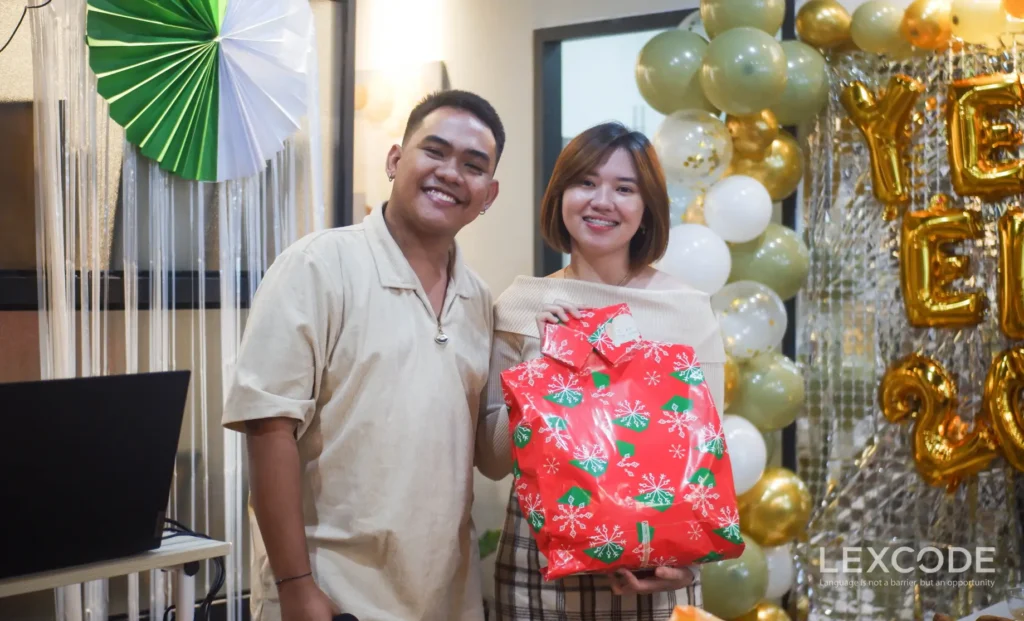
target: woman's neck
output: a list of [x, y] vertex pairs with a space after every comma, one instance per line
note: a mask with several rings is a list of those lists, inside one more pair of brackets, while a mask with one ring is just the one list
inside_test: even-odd
[[617, 286], [624, 286], [633, 275], [629, 267], [628, 256], [609, 255], [602, 257], [586, 257], [575, 251], [571, 255], [570, 264], [565, 271], [567, 277], [589, 282], [600, 283]]

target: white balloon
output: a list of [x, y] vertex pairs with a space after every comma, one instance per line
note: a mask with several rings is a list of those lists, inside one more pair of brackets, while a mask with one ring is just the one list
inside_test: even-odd
[[732, 468], [735, 491], [737, 495], [744, 493], [753, 487], [762, 476], [767, 462], [767, 449], [761, 432], [750, 422], [741, 416], [726, 414], [722, 420], [722, 426]]
[[718, 181], [707, 191], [704, 201], [704, 216], [706, 224], [725, 241], [739, 243], [751, 241], [763, 233], [771, 220], [773, 208], [771, 196], [763, 185], [754, 178], [743, 175], [733, 175]]
[[768, 585], [765, 598], [770, 599], [780, 598], [790, 591], [794, 582], [795, 572], [792, 549], [789, 544], [770, 548], [763, 548], [768, 568]]
[[767, 286], [753, 281], [738, 281], [727, 285], [712, 295], [711, 306], [716, 313], [727, 354], [738, 360], [745, 360], [766, 352], [775, 350], [785, 334], [788, 318], [784, 304], [777, 294]]
[[670, 229], [668, 246], [663, 257], [655, 267], [708, 294], [713, 294], [725, 285], [731, 269], [731, 256], [727, 245], [723, 240], [707, 227], [695, 224], [681, 224]]

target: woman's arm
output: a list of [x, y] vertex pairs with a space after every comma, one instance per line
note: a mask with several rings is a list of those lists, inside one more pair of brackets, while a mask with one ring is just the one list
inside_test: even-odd
[[508, 412], [501, 386], [500, 373], [522, 362], [523, 335], [497, 331], [494, 336], [491, 352], [490, 370], [477, 427], [475, 458], [475, 465], [483, 475], [497, 482], [512, 473], [511, 435], [509, 428]]

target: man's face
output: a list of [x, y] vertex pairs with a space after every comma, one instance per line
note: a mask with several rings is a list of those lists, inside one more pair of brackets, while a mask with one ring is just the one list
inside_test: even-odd
[[492, 204], [498, 193], [498, 183], [492, 178], [496, 160], [496, 142], [489, 127], [469, 112], [452, 108], [441, 108], [430, 113], [402, 146], [393, 146], [388, 156], [387, 167], [395, 175], [392, 199], [403, 211], [403, 216], [423, 234], [453, 237]]

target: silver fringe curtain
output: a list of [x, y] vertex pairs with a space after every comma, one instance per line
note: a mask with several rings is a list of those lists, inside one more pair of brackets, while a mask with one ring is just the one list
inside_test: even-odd
[[[314, 64], [307, 124], [257, 177], [217, 184], [189, 182], [169, 176], [124, 141], [123, 132], [108, 117], [106, 103], [97, 94], [85, 47], [85, 3], [80, 0], [54, 0], [49, 6], [31, 12], [37, 193], [36, 216], [41, 371], [43, 379], [190, 368], [193, 372], [168, 514], [196, 530], [233, 543], [233, 552], [227, 560], [226, 593], [229, 621], [242, 618], [242, 592], [248, 585], [248, 530], [246, 517], [244, 453], [241, 435], [220, 428], [221, 404], [244, 323], [244, 309], [274, 257], [299, 236], [324, 227], [318, 93]], [[59, 621], [106, 620], [108, 613], [126, 612], [130, 621], [137, 621], [143, 608], [158, 620], [173, 600], [169, 582], [160, 571], [119, 582], [101, 582], [61, 589], [55, 596]], [[197, 581], [197, 595], [209, 590], [214, 575], [208, 563]], [[215, 290], [220, 305], [207, 308]], [[139, 414], [145, 416], [146, 404], [139, 403]]]

